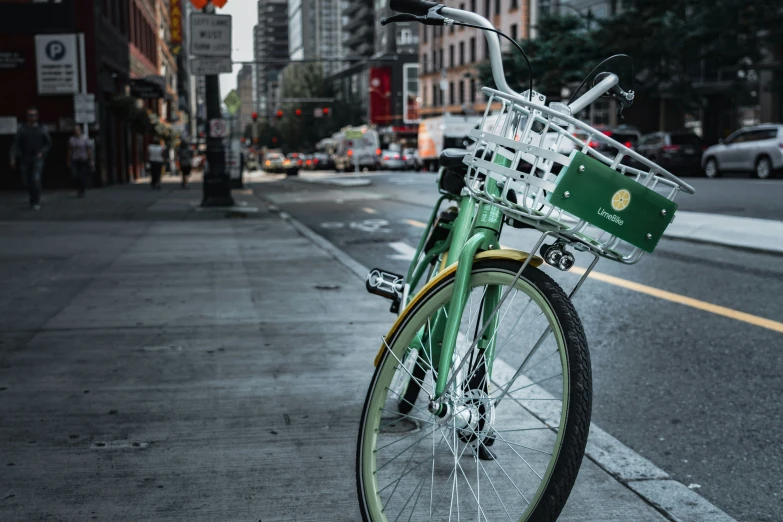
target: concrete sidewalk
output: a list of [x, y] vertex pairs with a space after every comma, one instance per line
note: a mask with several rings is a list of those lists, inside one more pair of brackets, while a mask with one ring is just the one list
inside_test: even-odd
[[[355, 275], [276, 214], [271, 214], [247, 191], [234, 193], [242, 204], [260, 210], [241, 214], [198, 211], [199, 186], [185, 192], [172, 185], [157, 193], [140, 186], [113, 187], [89, 193], [88, 200], [54, 199], [40, 212], [3, 210], [0, 221], [3, 239], [0, 259], [0, 419], [0, 521], [54, 520], [360, 521], [355, 492], [354, 457], [358, 421], [379, 340], [393, 321], [387, 302], [367, 294]], [[560, 521], [657, 521], [668, 520], [622, 482], [624, 469], [606, 471], [587, 458]], [[607, 451], [606, 434], [590, 435], [594, 452]], [[652, 475], [644, 487], [666, 484]], [[673, 505], [683, 502], [674, 492], [667, 497]], [[635, 457], [620, 455], [633, 465]]]
[[678, 210], [672, 223], [665, 232], [665, 237], [719, 245], [779, 255], [783, 255], [783, 221], [778, 221], [725, 215], [683, 211]]

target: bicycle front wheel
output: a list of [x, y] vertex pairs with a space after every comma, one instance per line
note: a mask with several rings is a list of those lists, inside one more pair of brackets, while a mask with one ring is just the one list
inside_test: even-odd
[[[555, 520], [564, 506], [577, 475], [585, 449], [590, 420], [591, 400], [591, 372], [587, 344], [579, 317], [562, 289], [543, 272], [529, 265], [514, 284], [514, 278], [523, 264], [518, 260], [488, 259], [475, 262], [470, 279], [470, 293], [464, 312], [444, 398], [449, 411], [431, 414], [425, 394], [413, 399], [401, 397], [396, 381], [410, 380], [432, 397], [436, 375], [434, 371], [413, 371], [405, 356], [415, 349], [421, 362], [436, 359], [441, 335], [437, 326], [447, 312], [454, 285], [454, 271], [439, 281], [413, 302], [402, 321], [384, 342], [383, 352], [370, 385], [361, 420], [357, 452], [357, 487], [364, 521], [433, 520], [524, 521]], [[510, 293], [493, 321], [487, 310], [510, 288]], [[407, 412], [397, 407], [401, 400], [408, 403]]]

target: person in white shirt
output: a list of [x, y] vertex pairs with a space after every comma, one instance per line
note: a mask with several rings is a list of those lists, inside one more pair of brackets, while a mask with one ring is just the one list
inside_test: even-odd
[[161, 182], [162, 170], [165, 159], [166, 153], [165, 141], [161, 138], [158, 143], [151, 143], [148, 147], [148, 159], [150, 166], [151, 188], [154, 190], [161, 190]]
[[71, 168], [73, 176], [77, 183], [78, 189], [78, 197], [84, 197], [88, 180], [90, 176], [91, 171], [94, 167], [94, 163], [92, 157], [92, 148], [90, 140], [82, 135], [82, 131], [80, 126], [76, 125], [73, 131], [73, 136], [69, 139], [67, 152], [66, 165]]

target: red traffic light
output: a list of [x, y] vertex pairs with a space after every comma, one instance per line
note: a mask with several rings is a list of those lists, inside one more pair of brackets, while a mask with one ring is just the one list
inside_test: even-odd
[[326, 116], [328, 116], [330, 112], [330, 108], [326, 107], [322, 109], [323, 114]]
[[257, 112], [253, 112], [251, 115], [252, 120], [255, 121], [258, 119], [258, 114]]
[[301, 117], [302, 115], [302, 110], [298, 108], [295, 110], [295, 114], [297, 117]]
[[278, 110], [276, 114], [276, 115], [278, 118], [282, 118], [283, 116], [283, 112], [282, 110]]
[[278, 139], [275, 137], [272, 138], [272, 143], [277, 143]]

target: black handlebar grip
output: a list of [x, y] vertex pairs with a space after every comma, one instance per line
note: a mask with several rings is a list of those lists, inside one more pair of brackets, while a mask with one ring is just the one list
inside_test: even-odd
[[391, 0], [390, 5], [391, 10], [402, 13], [406, 13], [424, 17], [431, 8], [441, 5], [437, 2], [422, 0]]

